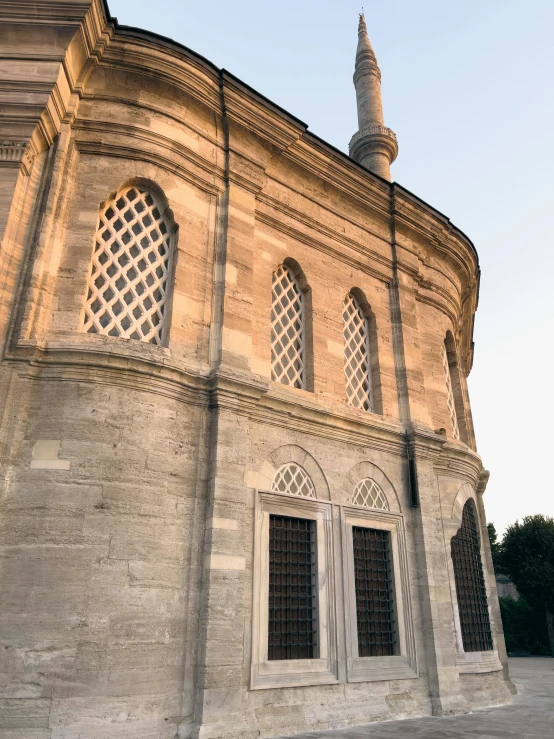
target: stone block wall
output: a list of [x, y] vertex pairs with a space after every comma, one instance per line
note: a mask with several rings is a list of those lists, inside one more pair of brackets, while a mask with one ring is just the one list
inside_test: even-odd
[[[21, 22], [22, 1], [0, 11], [0, 21], [19, 62], [6, 68], [4, 83], [10, 115], [4, 120], [0, 148], [1, 455], [0, 540], [2, 607], [0, 611], [0, 733], [8, 739], [114, 738], [247, 739], [432, 713], [447, 714], [509, 699], [509, 682], [481, 500], [487, 476], [475, 449], [465, 378], [471, 367], [473, 315], [477, 300], [478, 264], [472, 244], [447, 219], [397, 185], [386, 183], [310, 134], [305, 125], [190, 50], [140, 31], [118, 27], [100, 0], [44, 2]], [[256, 521], [262, 493], [270, 491], [277, 464], [291, 460], [305, 465], [328, 514], [328, 632], [333, 650], [328, 683], [261, 687], [253, 683], [254, 626], [259, 600], [256, 584]], [[164, 201], [176, 226], [176, 248], [165, 346], [82, 332], [82, 309], [100, 207], [110, 195], [129, 183], [152, 189]], [[404, 596], [413, 634], [412, 673], [383, 679], [349, 682], [342, 517], [359, 474], [384, 480], [405, 548]], [[467, 497], [477, 500], [495, 648], [489, 656], [462, 653], [448, 551]], [[300, 267], [309, 293], [310, 389], [292, 389], [271, 381], [270, 321], [272, 273], [288, 258]], [[374, 323], [378, 368], [377, 404], [372, 414], [345, 405], [342, 311], [344, 297], [355, 287]], [[456, 407], [466, 436], [453, 440], [441, 354], [447, 331], [452, 334], [460, 377]], [[420, 506], [410, 506], [407, 454], [417, 460]], [[44, 67], [33, 62], [39, 52], [47, 60]]]

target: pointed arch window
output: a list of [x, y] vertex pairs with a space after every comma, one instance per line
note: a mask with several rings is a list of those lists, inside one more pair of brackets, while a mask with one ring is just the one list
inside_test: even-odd
[[450, 366], [449, 364], [446, 343], [443, 343], [442, 348], [442, 355], [443, 367], [445, 378], [447, 397], [447, 404], [450, 417], [452, 432], [454, 439], [459, 440], [460, 435], [455, 400], [454, 396], [452, 379]]
[[315, 487], [311, 478], [303, 467], [295, 463], [288, 463], [283, 465], [278, 469], [272, 484], [272, 491], [285, 493], [298, 496], [310, 498], [316, 498]]
[[169, 285], [174, 249], [174, 229], [159, 198], [152, 192], [142, 186], [134, 185], [120, 190], [114, 198], [110, 199], [99, 215], [99, 221], [89, 273], [82, 323], [82, 331], [162, 345], [166, 341]]
[[352, 504], [389, 511], [389, 508], [385, 494], [379, 485], [373, 480], [369, 478], [365, 478], [358, 483], [355, 488], [352, 499]]
[[373, 411], [373, 405], [370, 356], [369, 324], [355, 295], [349, 293], [344, 300], [343, 307], [344, 365], [347, 405], [369, 411]]
[[480, 540], [474, 501], [470, 499], [464, 504], [461, 527], [451, 541], [451, 550], [463, 647], [465, 652], [488, 651], [492, 650], [493, 646], [486, 591], [480, 548]]
[[295, 276], [287, 265], [282, 265], [273, 273], [272, 286], [271, 332], [271, 379], [282, 384], [302, 389], [306, 388], [305, 314], [304, 295]]

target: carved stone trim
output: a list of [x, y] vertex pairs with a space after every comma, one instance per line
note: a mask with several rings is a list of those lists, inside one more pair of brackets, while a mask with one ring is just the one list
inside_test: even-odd
[[31, 167], [36, 156], [31, 143], [19, 142], [12, 140], [0, 140], [0, 163], [7, 163], [0, 166], [20, 166], [25, 175], [29, 175]]

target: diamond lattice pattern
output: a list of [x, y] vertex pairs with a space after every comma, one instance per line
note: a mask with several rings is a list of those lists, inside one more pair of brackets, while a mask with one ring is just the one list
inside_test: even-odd
[[390, 510], [384, 493], [380, 486], [372, 479], [367, 478], [362, 480], [357, 484], [353, 494], [352, 503], [356, 505], [385, 510]]
[[288, 268], [281, 265], [273, 275], [272, 288], [271, 333], [271, 362], [272, 380], [283, 384], [302, 389], [305, 387], [304, 334], [304, 298], [296, 280]]
[[134, 186], [121, 191], [113, 201], [100, 214], [84, 309], [83, 331], [138, 340], [160, 345], [163, 339], [164, 318], [168, 295], [168, 282], [172, 251], [172, 233], [162, 207], [157, 198], [147, 190]]
[[369, 338], [368, 323], [357, 300], [353, 295], [349, 294], [345, 299], [343, 306], [343, 330], [345, 346], [345, 361], [344, 368], [346, 384], [346, 396], [348, 405], [368, 411], [372, 410], [371, 386], [369, 352]]
[[294, 463], [288, 463], [279, 467], [272, 484], [272, 491], [286, 493], [298, 496], [316, 498], [315, 488], [310, 477], [303, 467]]
[[460, 438], [453, 391], [452, 385], [451, 376], [446, 347], [443, 343], [443, 348], [442, 355], [445, 377], [447, 393], [447, 403], [451, 422], [453, 437], [458, 440]]

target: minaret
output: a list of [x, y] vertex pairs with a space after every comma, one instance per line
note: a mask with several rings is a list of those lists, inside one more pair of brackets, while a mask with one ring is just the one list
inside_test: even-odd
[[381, 92], [381, 73], [372, 47], [368, 37], [365, 19], [362, 12], [359, 19], [358, 42], [355, 65], [354, 82], [356, 92], [359, 130], [352, 138], [349, 145], [350, 156], [359, 163], [376, 174], [389, 181], [391, 180], [390, 165], [396, 158], [398, 151], [397, 137], [392, 130], [384, 126]]

